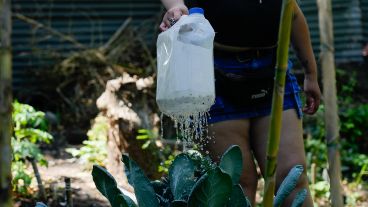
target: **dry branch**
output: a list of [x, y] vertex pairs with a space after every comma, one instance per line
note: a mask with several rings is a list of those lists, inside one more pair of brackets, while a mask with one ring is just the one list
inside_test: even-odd
[[45, 30], [51, 34], [56, 36], [63, 40], [73, 43], [76, 47], [81, 49], [85, 49], [88, 48], [76, 40], [72, 37], [68, 35], [66, 35], [48, 26], [41, 23], [40, 22], [29, 17], [27, 17], [19, 13], [13, 13], [13, 16], [18, 19], [23, 21], [37, 28], [40, 28]]
[[111, 48], [111, 44], [117, 40], [120, 36], [122, 33], [130, 23], [132, 19], [133, 18], [128, 18], [119, 28], [112, 36], [108, 41], [108, 42], [104, 44], [104, 45], [100, 47], [101, 49], [105, 50], [109, 48]]
[[[96, 116], [98, 111], [94, 104], [96, 99], [100, 96], [105, 89], [105, 85], [107, 81], [121, 76], [125, 72], [139, 77], [154, 76], [153, 71], [155, 71], [155, 60], [148, 48], [141, 39], [139, 32], [133, 29], [129, 25], [132, 19], [127, 19], [112, 37], [104, 45], [99, 48], [86, 50], [75, 53], [55, 66], [54, 70], [49, 74], [42, 74], [50, 78], [50, 86], [58, 82], [55, 88], [61, 99], [64, 113], [64, 117], [72, 126], [76, 123], [85, 123], [89, 124], [89, 120]], [[154, 89], [152, 89], [148, 94], [154, 94]]]

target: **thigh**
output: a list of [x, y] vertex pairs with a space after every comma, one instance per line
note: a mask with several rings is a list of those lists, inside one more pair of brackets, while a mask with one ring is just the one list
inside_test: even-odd
[[[278, 186], [282, 180], [287, 174], [290, 169], [297, 164], [305, 166], [306, 162], [304, 147], [303, 138], [302, 120], [298, 118], [297, 114], [294, 108], [283, 112], [283, 116], [279, 149], [277, 161], [277, 179], [276, 181]], [[251, 129], [251, 144], [253, 148], [254, 154], [259, 164], [262, 173], [263, 175], [265, 171], [268, 134], [270, 121], [270, 117], [269, 116], [263, 117], [252, 120]]]
[[255, 183], [257, 180], [257, 172], [249, 142], [249, 120], [234, 120], [224, 121], [213, 124], [209, 127], [209, 134], [213, 139], [207, 144], [206, 148], [209, 152], [211, 157], [215, 162], [219, 162], [223, 153], [232, 145], [238, 145], [242, 152], [243, 166], [243, 170], [242, 177], [246, 182]]
[[243, 161], [243, 170], [242, 174], [240, 178], [240, 183], [245, 191], [245, 193], [253, 205], [255, 202], [255, 196], [257, 185], [258, 177], [256, 168], [250, 146], [249, 141], [249, 120], [232, 120], [230, 121], [226, 121], [220, 122], [213, 124], [209, 127], [209, 135], [212, 136], [212, 140], [207, 144], [206, 148], [209, 152], [211, 157], [215, 162], [219, 162], [223, 153], [232, 145], [237, 145], [241, 148]]
[[224, 121], [213, 124], [209, 128], [209, 134], [213, 139], [207, 144], [206, 148], [210, 153], [211, 158], [216, 162], [219, 162], [223, 153], [232, 145], [237, 145], [241, 148], [243, 161], [243, 173], [242, 177], [248, 180], [257, 179], [257, 174], [252, 152], [250, 147], [249, 140], [249, 120], [232, 120], [228, 121]]
[[209, 152], [212, 159], [217, 162], [219, 161], [223, 153], [232, 145], [237, 145], [242, 149], [243, 159], [247, 160], [252, 158], [249, 141], [249, 120], [227, 120], [229, 121], [224, 121], [212, 124], [209, 127], [209, 135], [211, 139], [205, 147]]

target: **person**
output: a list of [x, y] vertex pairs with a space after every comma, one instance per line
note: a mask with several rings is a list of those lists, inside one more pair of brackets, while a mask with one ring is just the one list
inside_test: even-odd
[[[243, 155], [243, 164], [244, 168], [240, 182], [252, 204], [254, 205], [257, 186], [258, 176], [254, 159], [258, 164], [263, 175], [265, 171], [267, 142], [272, 98], [272, 92], [279, 24], [282, 4], [282, 0], [189, 0], [185, 2], [181, 0], [161, 0], [166, 10], [159, 28], [163, 31], [168, 29], [183, 15], [187, 15], [190, 7], [200, 7], [204, 9], [204, 14], [211, 24], [216, 32], [214, 46], [214, 64], [215, 72], [216, 100], [210, 111], [209, 130], [215, 140], [207, 145], [211, 156], [216, 162], [228, 147], [235, 144], [241, 147]], [[317, 68], [310, 40], [308, 27], [304, 15], [299, 7], [295, 2], [291, 36], [291, 43], [305, 73], [304, 78], [305, 107], [303, 107], [299, 94], [301, 90], [295, 77], [291, 72], [292, 63], [289, 61], [285, 85], [281, 135], [276, 176], [276, 189], [282, 181], [293, 166], [300, 164], [306, 169], [306, 161], [303, 142], [302, 113], [314, 114], [319, 107], [321, 94], [317, 78]], [[303, 188], [308, 189], [308, 179], [305, 169], [295, 189], [287, 198], [282, 206], [290, 206], [296, 193]], [[303, 206], [314, 206], [309, 191]]]

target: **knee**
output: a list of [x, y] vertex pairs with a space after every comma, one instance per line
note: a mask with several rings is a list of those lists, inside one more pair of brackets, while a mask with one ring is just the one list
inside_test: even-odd
[[306, 171], [304, 170], [302, 174], [300, 176], [296, 186], [295, 189], [298, 191], [304, 188], [308, 189], [308, 177]]

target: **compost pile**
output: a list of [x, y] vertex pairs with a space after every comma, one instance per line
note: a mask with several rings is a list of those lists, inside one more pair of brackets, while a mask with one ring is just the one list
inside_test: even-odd
[[[99, 111], [96, 106], [96, 100], [105, 90], [107, 81], [118, 77], [122, 77], [128, 75], [137, 80], [141, 78], [155, 78], [156, 63], [155, 59], [138, 30], [133, 28], [126, 21], [116, 32], [107, 43], [96, 49], [89, 49], [77, 52], [73, 54], [55, 66], [51, 74], [47, 74], [51, 83], [50, 84], [55, 86], [60, 105], [58, 107], [60, 111], [62, 125], [70, 131], [74, 126], [84, 129], [88, 128], [91, 120], [97, 115]], [[149, 95], [146, 101], [149, 107], [156, 108], [154, 98], [154, 86], [138, 92], [136, 91], [136, 87], [132, 87], [132, 84], [128, 84], [120, 89], [124, 92], [119, 93], [120, 98], [126, 103], [134, 103], [140, 99], [140, 94], [144, 93]]]

